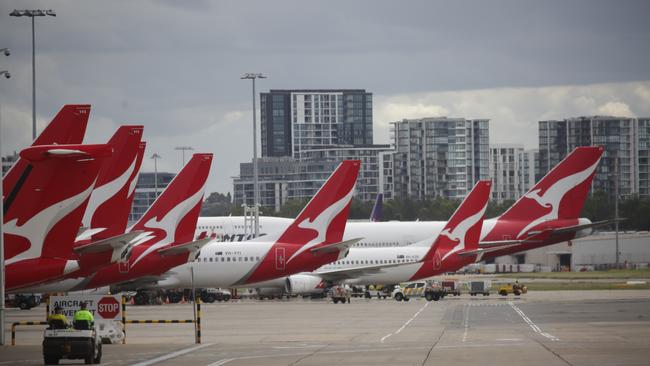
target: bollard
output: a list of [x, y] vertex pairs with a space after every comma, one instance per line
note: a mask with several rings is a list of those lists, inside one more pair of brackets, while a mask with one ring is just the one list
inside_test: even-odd
[[196, 331], [196, 343], [199, 344], [201, 343], [201, 302], [200, 298], [197, 298], [196, 304], [197, 308]]
[[126, 344], [126, 298], [123, 294], [122, 299], [122, 320], [124, 336], [123, 339], [123, 344]]

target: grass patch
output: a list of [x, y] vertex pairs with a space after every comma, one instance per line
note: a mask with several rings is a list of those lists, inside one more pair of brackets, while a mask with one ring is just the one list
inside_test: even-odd
[[586, 282], [533, 282], [531, 283], [525, 283], [529, 291], [557, 291], [580, 290], [627, 290], [634, 289], [638, 290], [643, 289], [650, 289], [650, 283], [634, 285], [629, 285], [625, 283]]
[[595, 271], [585, 272], [544, 272], [522, 273], [505, 273], [496, 275], [496, 277], [502, 277], [511, 278], [514, 276], [520, 278], [543, 279], [623, 279], [634, 279], [645, 278], [650, 279], [650, 269], [639, 269], [635, 270], [629, 269], [623, 269], [621, 270]]

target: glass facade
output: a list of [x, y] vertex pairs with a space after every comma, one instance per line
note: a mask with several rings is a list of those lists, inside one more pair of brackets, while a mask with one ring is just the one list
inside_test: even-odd
[[275, 157], [290, 156], [295, 157], [303, 151], [313, 149], [320, 149], [345, 145], [371, 145], [373, 140], [372, 119], [372, 94], [362, 89], [344, 89], [336, 90], [317, 89], [313, 90], [273, 90], [260, 94], [262, 157]]
[[[615, 194], [615, 165], [618, 160], [618, 170], [619, 196], [626, 197], [637, 194], [641, 196], [648, 196], [648, 179], [647, 174], [648, 160], [647, 135], [648, 127], [648, 118], [639, 119], [622, 117], [597, 116], [579, 117], [555, 121], [539, 121], [539, 171], [537, 177], [539, 179], [564, 158], [570, 151], [579, 146], [603, 146], [605, 150], [595, 176], [592, 187], [593, 191], [605, 191], [613, 198]], [[646, 174], [641, 174], [644, 169]]]
[[437, 197], [456, 198], [463, 198], [478, 179], [487, 179], [489, 175], [489, 127], [488, 120], [468, 120], [461, 118], [451, 118], [441, 117], [406, 120], [392, 123], [391, 134], [395, 151], [392, 160], [392, 179], [393, 193], [395, 197], [411, 197], [421, 199]]

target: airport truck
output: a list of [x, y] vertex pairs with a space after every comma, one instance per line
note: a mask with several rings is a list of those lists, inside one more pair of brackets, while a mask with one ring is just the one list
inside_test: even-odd
[[396, 287], [391, 296], [397, 301], [408, 301], [412, 298], [417, 297], [422, 297], [429, 301], [437, 301], [443, 298], [446, 294], [443, 288], [437, 282], [421, 281], [401, 285]]

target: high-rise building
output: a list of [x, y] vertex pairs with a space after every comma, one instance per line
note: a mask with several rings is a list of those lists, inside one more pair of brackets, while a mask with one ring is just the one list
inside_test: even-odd
[[[354, 146], [307, 150], [300, 153], [299, 158], [283, 157], [266, 157], [258, 159], [258, 180], [260, 196], [260, 205], [264, 208], [269, 208], [278, 211], [285, 202], [290, 199], [308, 199], [313, 197], [341, 161], [348, 159], [361, 160], [361, 165], [355, 188], [354, 197], [361, 200], [373, 201], [380, 190], [380, 154], [389, 150], [390, 145], [373, 145], [365, 147]], [[252, 163], [240, 163], [240, 175], [233, 180], [234, 190], [234, 205], [240, 205], [245, 202], [249, 206], [253, 204], [253, 171]]]
[[490, 146], [489, 175], [493, 182], [492, 191], [492, 198], [498, 202], [502, 202], [505, 200], [516, 200], [531, 188], [535, 181], [535, 151], [531, 150], [524, 150], [523, 145], [515, 144], [495, 144]]
[[392, 158], [392, 197], [409, 197], [420, 199], [439, 197], [458, 199], [464, 197], [478, 179], [489, 179], [489, 120], [485, 119], [470, 120], [462, 118], [435, 117], [437, 118], [407, 119], [392, 123], [391, 130], [395, 152]]
[[301, 151], [346, 145], [371, 145], [373, 141], [372, 94], [362, 89], [312, 89], [272, 90], [267, 93], [260, 93], [262, 157], [297, 156]]
[[540, 169], [537, 178], [546, 173], [576, 147], [581, 146], [604, 146], [604, 152], [594, 178], [592, 191], [603, 191], [608, 193], [612, 199], [615, 195], [615, 175], [616, 163], [618, 159], [618, 196], [627, 197], [634, 195], [648, 196], [649, 185], [648, 174], [648, 118], [636, 118], [601, 116], [570, 118], [562, 120], [539, 121], [539, 163]]
[[135, 222], [143, 215], [172, 180], [176, 175], [173, 173], [157, 172], [157, 196], [156, 193], [156, 186], [155, 181], [156, 173], [152, 172], [142, 172], [139, 173], [136, 185], [134, 198], [129, 216], [129, 222]]

